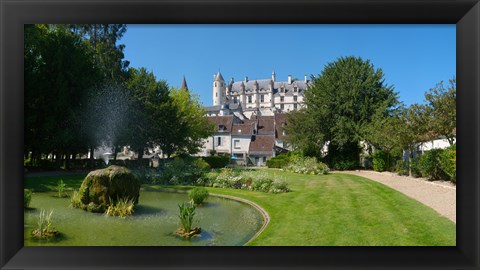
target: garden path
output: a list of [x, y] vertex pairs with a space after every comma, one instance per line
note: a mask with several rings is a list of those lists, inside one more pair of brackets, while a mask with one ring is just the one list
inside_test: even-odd
[[456, 186], [450, 182], [442, 181], [429, 181], [424, 178], [415, 178], [406, 176], [402, 176], [389, 172], [379, 172], [362, 170], [358, 171], [343, 171], [337, 173], [345, 173], [364, 177], [388, 186], [432, 208], [441, 215], [446, 217], [456, 223]]

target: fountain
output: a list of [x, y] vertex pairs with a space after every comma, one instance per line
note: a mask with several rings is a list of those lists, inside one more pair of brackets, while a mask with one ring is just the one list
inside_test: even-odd
[[109, 162], [109, 156], [113, 154], [109, 152], [106, 152], [102, 154], [103, 159], [107, 166], [108, 166]]

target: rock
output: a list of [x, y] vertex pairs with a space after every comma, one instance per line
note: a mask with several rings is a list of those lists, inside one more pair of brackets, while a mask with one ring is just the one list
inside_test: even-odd
[[81, 208], [93, 212], [105, 212], [109, 205], [118, 199], [123, 198], [133, 199], [136, 205], [138, 202], [140, 186], [140, 182], [131, 171], [124, 167], [112, 165], [104, 169], [96, 170], [89, 173], [83, 181], [79, 191], [80, 200], [83, 205]]

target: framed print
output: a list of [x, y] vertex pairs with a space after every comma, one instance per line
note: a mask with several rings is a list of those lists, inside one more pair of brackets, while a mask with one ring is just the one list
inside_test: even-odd
[[[302, 269], [306, 268], [479, 269], [479, 207], [480, 3], [476, 1], [290, 1], [104, 1], [59, 1], [2, 1], [1, 39], [0, 148], [1, 236], [0, 265], [1, 269], [105, 269], [109, 268], [208, 269]], [[274, 167], [296, 147], [303, 155], [288, 157], [290, 164], [314, 162], [304, 156], [317, 156], [315, 169], [304, 173], [316, 176], [330, 170], [358, 169], [328, 156], [342, 140], [320, 125], [309, 125], [298, 111], [318, 105], [313, 98], [321, 100], [331, 84], [339, 97], [342, 88], [335, 76], [355, 64], [370, 69], [370, 56], [350, 57], [342, 53], [332, 54], [318, 70], [309, 71], [297, 58], [307, 58], [330, 47], [375, 47], [375, 34], [364, 34], [382, 24], [383, 49], [413, 51], [416, 43], [403, 40], [395, 31], [428, 26], [434, 28], [439, 24], [451, 26], [451, 61], [453, 88], [458, 81], [459, 95], [453, 102], [458, 117], [453, 121], [454, 137], [441, 137], [454, 146], [454, 157], [445, 158], [454, 173], [442, 168], [445, 177], [456, 183], [456, 209], [446, 220], [413, 200], [380, 185], [374, 186], [390, 210], [402, 213], [389, 220], [389, 211], [367, 211], [358, 204], [369, 204], [360, 186], [354, 191], [358, 208], [348, 204], [348, 216], [384, 215], [384, 223], [346, 226], [345, 236], [356, 234], [356, 241], [329, 235], [328, 228], [336, 234], [344, 223], [356, 223], [357, 219], [337, 218], [339, 211], [327, 212], [332, 222], [328, 227], [317, 214], [289, 218], [287, 213], [304, 211], [321, 203], [327, 208], [341, 207], [345, 192], [352, 192], [352, 188], [339, 188], [338, 195], [325, 191], [333, 185], [349, 181], [335, 173], [318, 188], [319, 182], [301, 182], [299, 164], [294, 168], [281, 165], [282, 170], [247, 169], [237, 173], [237, 167]], [[266, 68], [265, 62], [255, 61], [259, 45], [292, 71], [269, 69], [266, 78], [244, 76], [237, 70]], [[156, 77], [158, 51], [161, 43], [170, 43], [168, 61], [176, 57], [178, 61], [168, 68], [179, 79]], [[397, 100], [388, 80], [377, 70], [372, 77], [379, 82], [366, 88], [389, 95], [392, 109]], [[390, 128], [396, 121], [362, 130], [377, 149], [388, 149], [388, 142], [375, 140], [375, 132], [396, 132]], [[52, 167], [82, 171], [67, 177], [37, 174], [38, 178], [25, 179], [25, 175], [35, 173], [35, 166], [43, 168]], [[351, 88], [342, 101], [309, 114], [326, 121], [336, 108], [348, 106], [348, 95], [353, 96]], [[317, 142], [313, 148], [303, 140], [282, 139], [310, 131]], [[205, 71], [204, 61], [208, 61], [214, 77], [205, 83], [191, 73]], [[389, 229], [398, 230], [394, 219], [403, 216], [409, 223], [404, 232], [393, 234]], [[41, 70], [43, 64], [59, 57], [69, 58], [54, 69]], [[399, 167], [414, 154], [401, 148], [395, 165]], [[51, 214], [70, 226], [49, 230]], [[123, 36], [137, 53], [116, 47], [115, 41]], [[336, 133], [347, 125], [344, 118], [331, 117]], [[24, 190], [34, 190], [32, 207], [22, 211], [26, 198], [32, 195]], [[28, 37], [53, 32], [42, 44]], [[110, 69], [102, 67], [113, 57], [120, 65]], [[130, 63], [134, 56], [146, 58], [142, 64]], [[338, 44], [333, 37], [343, 31], [345, 38]], [[390, 71], [409, 67], [390, 63]], [[420, 77], [436, 71], [424, 70], [413, 75]], [[426, 43], [425, 53], [437, 49], [430, 43]], [[225, 69], [221, 63], [230, 59], [234, 62]], [[64, 90], [49, 95], [52, 86]], [[429, 234], [427, 240], [408, 239]], [[431, 125], [432, 118], [422, 119], [424, 125]], [[435, 221], [412, 224], [423, 218]], [[364, 117], [372, 120], [374, 113], [369, 111]], [[153, 39], [142, 39], [139, 34], [151, 35]], [[78, 89], [88, 89], [88, 94], [80, 95]], [[231, 54], [248, 52], [238, 59]], [[111, 78], [128, 77], [121, 83]], [[420, 53], [415, 58], [431, 59]], [[419, 34], [411, 39], [429, 38]], [[318, 46], [306, 45], [314, 39]], [[46, 52], [34, 54], [42, 46]], [[420, 70], [415, 61], [410, 68]], [[344, 30], [351, 26], [358, 32]], [[316, 232], [316, 225], [326, 231]], [[111, 27], [97, 30], [98, 25]], [[375, 117], [382, 115], [377, 107]], [[45, 128], [55, 126], [58, 132]], [[99, 83], [108, 80], [108, 87]]]

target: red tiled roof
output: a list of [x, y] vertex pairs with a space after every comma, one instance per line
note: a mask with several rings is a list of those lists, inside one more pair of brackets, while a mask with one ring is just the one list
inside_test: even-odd
[[273, 135], [275, 134], [274, 125], [274, 116], [256, 116], [256, 118], [258, 122], [258, 127], [257, 125], [259, 135]]
[[286, 125], [286, 114], [282, 113], [277, 113], [274, 115], [275, 119], [275, 126], [276, 138], [277, 138], [282, 141], [283, 141], [284, 137], [283, 132], [284, 125]]
[[254, 123], [248, 123], [250, 124], [245, 124], [233, 125], [232, 130], [232, 135], [249, 135], [253, 134]]
[[[235, 116], [231, 115], [227, 115], [229, 116], [211, 116], [207, 117], [207, 119], [215, 124], [215, 132], [232, 132], [233, 118]], [[222, 131], [219, 126], [223, 126], [224, 128]]]
[[254, 137], [250, 143], [249, 149], [249, 153], [251, 154], [260, 153], [272, 153], [275, 144], [275, 140], [274, 136], [268, 135], [258, 135]]

